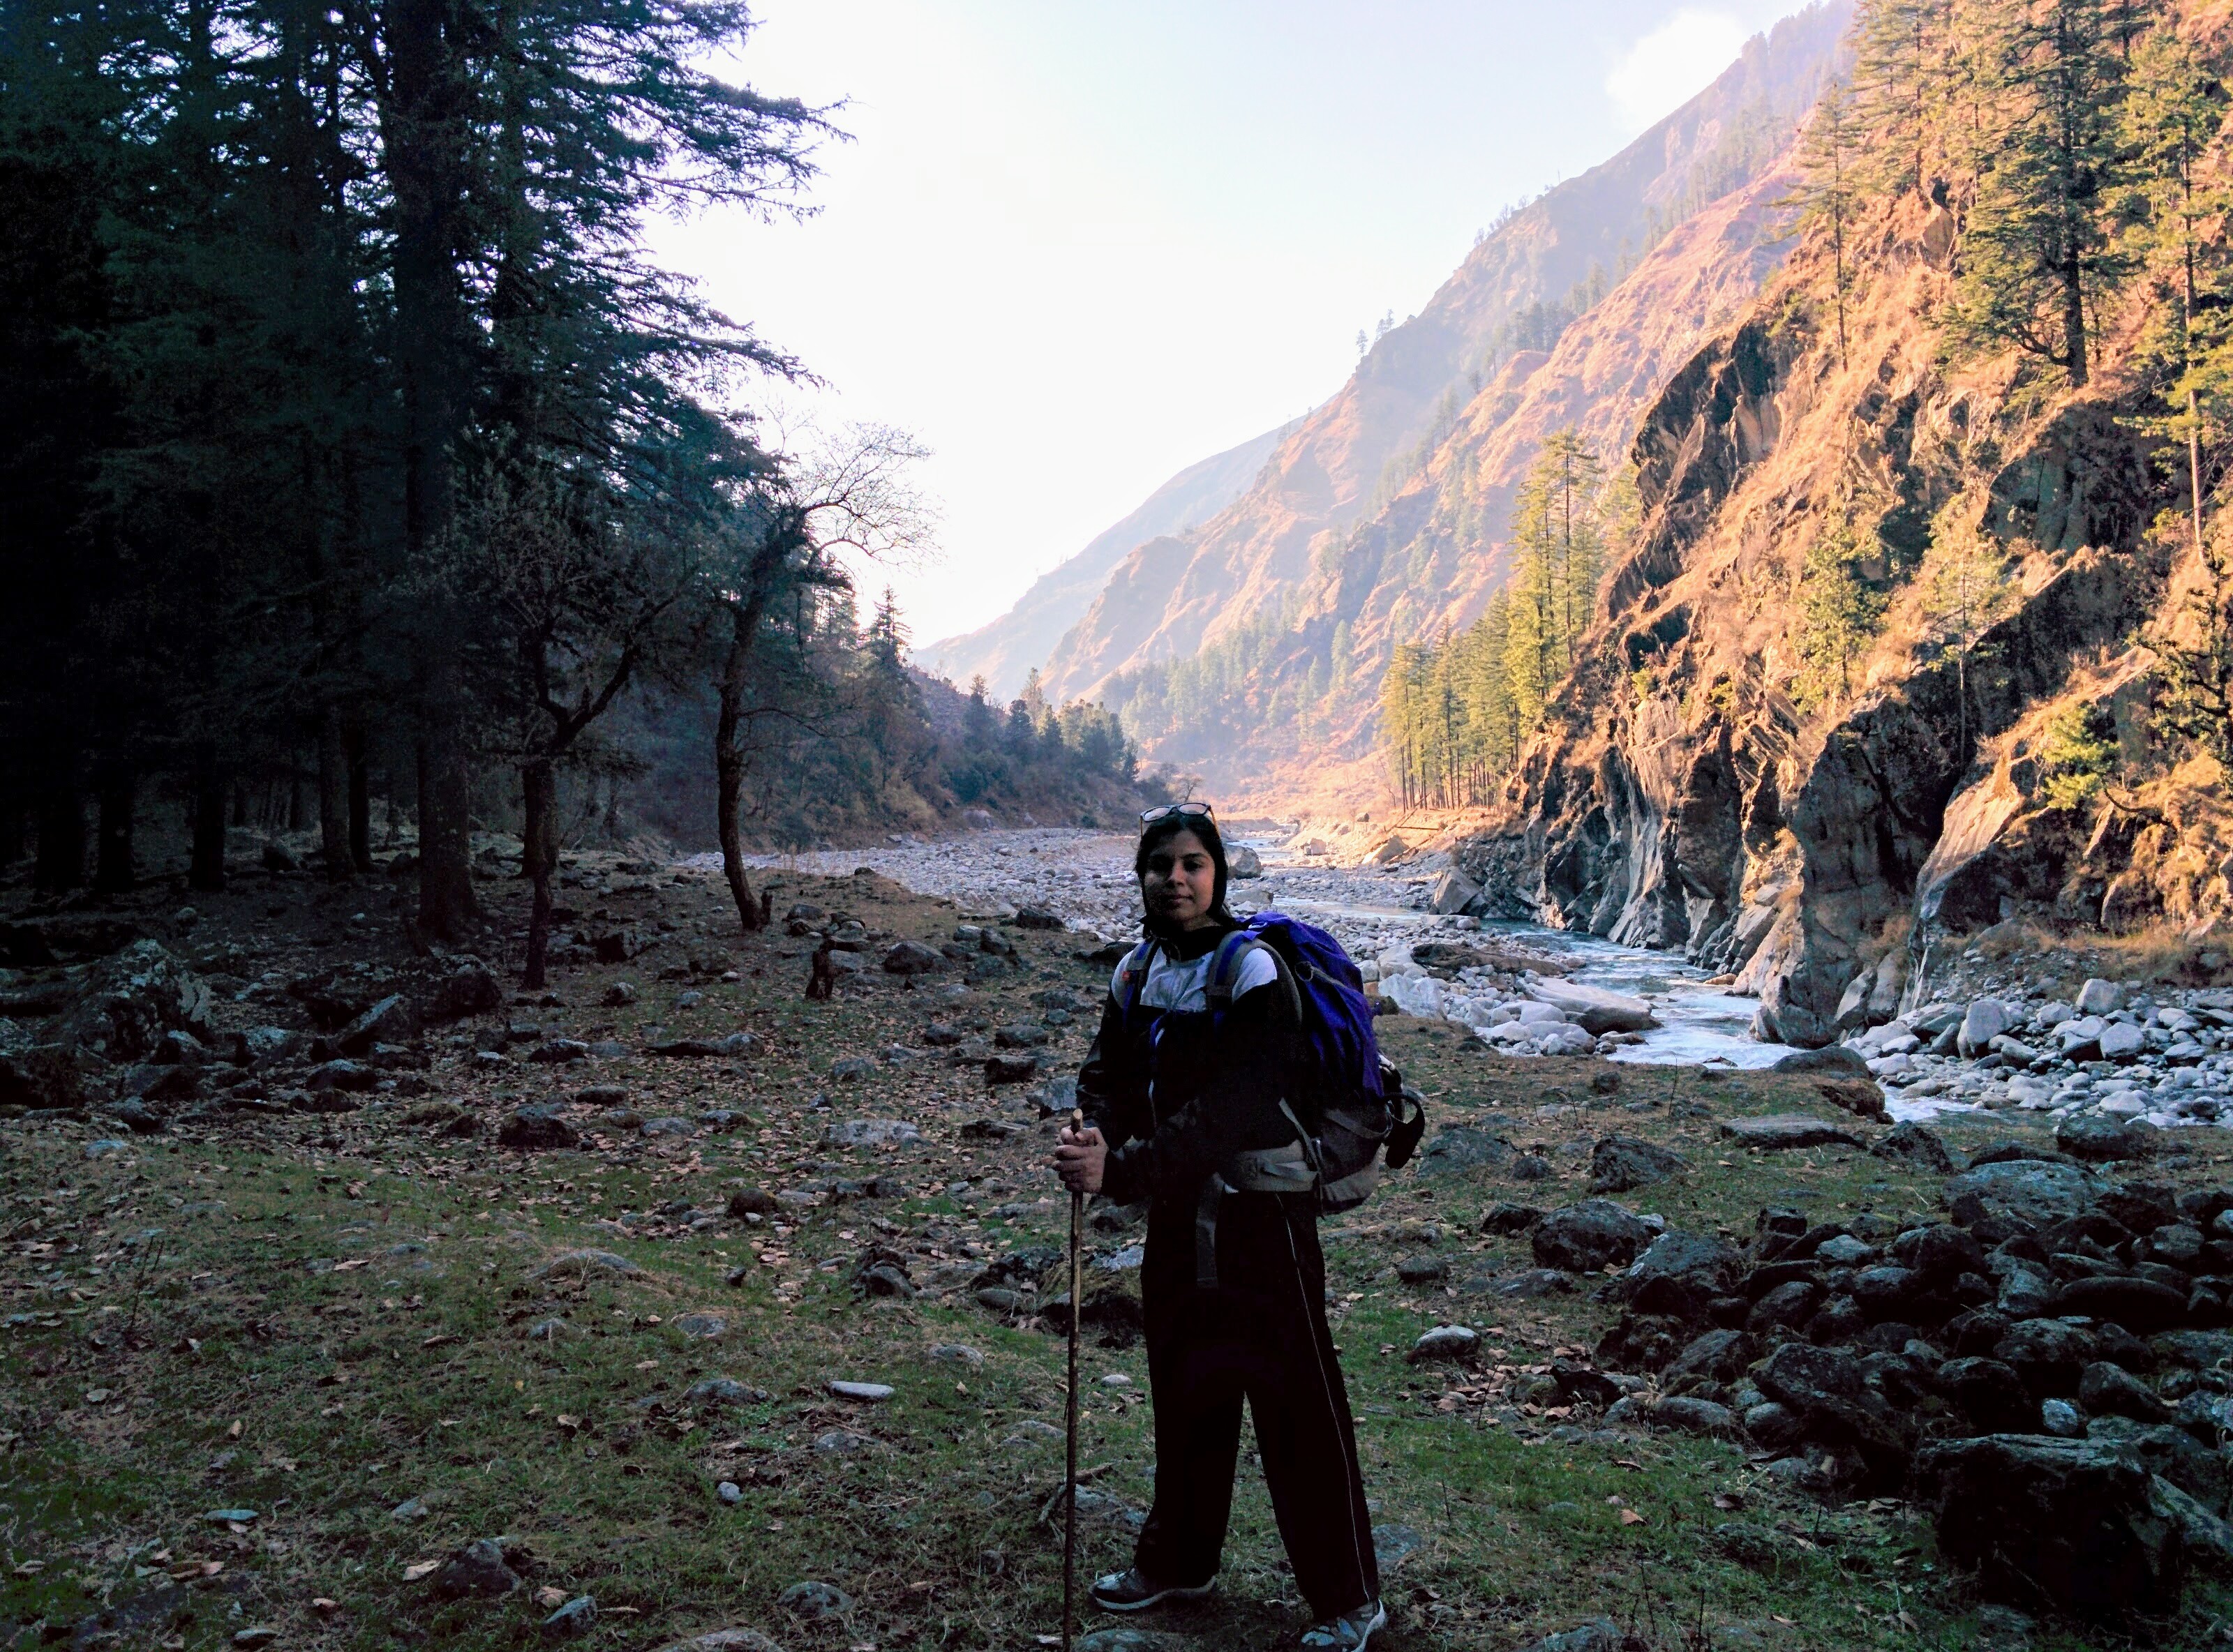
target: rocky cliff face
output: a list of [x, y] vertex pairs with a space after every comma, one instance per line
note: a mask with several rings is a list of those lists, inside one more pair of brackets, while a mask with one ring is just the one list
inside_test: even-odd
[[[1590, 664], [1566, 686], [1507, 791], [1501, 819], [1460, 856], [1501, 911], [1683, 953], [1759, 995], [1761, 1036], [1808, 1045], [1891, 1012], [1943, 935], [2018, 918], [2172, 915], [2202, 923], [2228, 906], [2220, 777], [2162, 775], [2120, 809], [2056, 801], [2053, 734], [2075, 706], [2139, 742], [2151, 654], [2133, 642], [2165, 623], [2174, 557], [2148, 529], [2176, 495], [2134, 428], [2150, 398], [2119, 366], [2132, 338], [2112, 334], [2093, 386], [2074, 393], [2007, 358], [1951, 367], [1930, 318], [1944, 306], [1955, 235], [1949, 213], [1909, 195], [1869, 222], [1845, 362], [1819, 298], [1828, 289], [1818, 249], [1803, 250], [1741, 320], [1721, 331], [1673, 376], [1644, 417], [1635, 442], [1646, 531], [1602, 591]], [[1852, 687], [1804, 712], [1793, 699], [1805, 552], [1840, 511], [1874, 540], [1866, 573], [1891, 602], [1883, 632], [1852, 668]], [[1948, 503], [2012, 558], [1999, 616], [1964, 658], [1931, 621], [1932, 520]]]
[[[1745, 192], [1776, 159], [1785, 133], [1815, 97], [1851, 14], [1848, 0], [1832, 0], [1777, 24], [1709, 88], [1605, 164], [1549, 192], [1485, 237], [1419, 315], [1385, 335], [1364, 358], [1350, 382], [1282, 442], [1248, 493], [1175, 545], [1143, 544], [1058, 648], [1047, 671], [1051, 691], [1066, 697], [1097, 692], [1118, 672], [1190, 655], [1266, 615], [1289, 610], [1343, 550], [1343, 535], [1383, 504], [1400, 519], [1417, 507], [1388, 499], [1442, 450], [1461, 413], [1478, 435], [1496, 406], [1510, 412], [1546, 358], [1538, 351], [1496, 362], [1479, 378], [1486, 351], [1504, 328], [1534, 306], [1560, 301], [1597, 268], [1612, 280], [1659, 226]], [[1598, 365], [1598, 380], [1619, 380], [1623, 367], [1609, 356]], [[1741, 259], [1754, 263], [1761, 244], [1756, 223]], [[1634, 371], [1656, 383], [1654, 357]], [[1212, 754], [1170, 751], [1188, 760]]]
[[915, 655], [926, 667], [964, 686], [981, 673], [996, 701], [1006, 701], [1020, 693], [1030, 668], [1046, 663], [1062, 638], [1088, 610], [1117, 565], [1136, 548], [1165, 536], [1182, 534], [1223, 511], [1250, 487], [1279, 444], [1296, 428], [1292, 422], [1188, 466], [1167, 481], [1130, 514], [1094, 538], [1084, 549], [1036, 580], [1014, 607], [986, 627], [920, 647]]

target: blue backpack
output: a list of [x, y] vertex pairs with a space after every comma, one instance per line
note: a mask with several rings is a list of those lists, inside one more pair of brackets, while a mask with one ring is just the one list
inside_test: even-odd
[[[1360, 973], [1337, 938], [1324, 930], [1273, 910], [1256, 913], [1220, 942], [1207, 974], [1204, 994], [1214, 1022], [1231, 1007], [1234, 985], [1245, 957], [1260, 948], [1272, 957], [1302, 1032], [1304, 1047], [1296, 1063], [1299, 1108], [1281, 1104], [1298, 1132], [1302, 1163], [1320, 1214], [1345, 1213], [1364, 1201], [1377, 1183], [1382, 1161], [1392, 1170], [1409, 1161], [1424, 1131], [1423, 1100], [1380, 1055]], [[1154, 943], [1143, 942], [1125, 959], [1122, 1001], [1130, 1011], [1143, 985]], [[1275, 1162], [1240, 1167], [1250, 1179], [1239, 1184], [1299, 1191]]]

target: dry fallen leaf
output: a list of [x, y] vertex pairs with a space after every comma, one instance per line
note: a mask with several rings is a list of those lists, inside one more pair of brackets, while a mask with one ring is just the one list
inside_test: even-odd
[[1620, 1520], [1623, 1525], [1639, 1525], [1644, 1523], [1646, 1518], [1633, 1509], [1623, 1509], [1620, 1512]]
[[403, 1571], [403, 1581], [408, 1583], [419, 1581], [430, 1575], [439, 1568], [441, 1563], [439, 1558], [425, 1560], [407, 1564]]
[[244, 1426], [240, 1421], [234, 1421], [226, 1430], [226, 1438], [230, 1440], [238, 1440], [241, 1436]]
[[312, 1610], [321, 1614], [329, 1614], [339, 1610], [339, 1602], [334, 1598], [323, 1597], [316, 1597], [312, 1599], [310, 1605]]

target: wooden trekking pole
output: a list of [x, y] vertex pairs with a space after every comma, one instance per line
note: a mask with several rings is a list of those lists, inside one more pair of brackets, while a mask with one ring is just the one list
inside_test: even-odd
[[[1067, 1409], [1064, 1551], [1064, 1594], [1062, 1643], [1064, 1652], [1071, 1652], [1074, 1628], [1079, 1415], [1078, 1366], [1082, 1313], [1081, 1232], [1085, 1194], [1074, 1189], [1071, 1193], [1068, 1253], [1070, 1305], [1067, 1348]], [[1070, 1122], [1073, 1137], [1085, 1128], [1082, 1112], [1074, 1109]]]

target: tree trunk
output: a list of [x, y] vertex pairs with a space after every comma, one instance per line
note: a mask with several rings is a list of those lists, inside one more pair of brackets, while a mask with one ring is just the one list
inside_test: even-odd
[[225, 886], [225, 871], [227, 780], [218, 762], [216, 743], [212, 739], [196, 742], [192, 756], [192, 828], [189, 887], [196, 891], [218, 892]]
[[2067, 367], [2073, 387], [2083, 387], [2088, 382], [2087, 345], [2082, 277], [2074, 252], [2067, 259], [2063, 274], [2065, 289], [2064, 310], [2067, 350]]
[[101, 894], [129, 893], [136, 885], [133, 850], [133, 816], [136, 800], [136, 772], [128, 759], [112, 758], [97, 766], [94, 781], [99, 809], [94, 890]]
[[717, 826], [726, 877], [744, 930], [749, 933], [762, 927], [761, 909], [752, 891], [743, 858], [739, 812], [744, 761], [739, 742], [746, 662], [758, 616], [734, 610], [732, 637], [720, 685], [716, 738], [717, 793]]
[[452, 943], [462, 940], [479, 914], [471, 881], [470, 810], [471, 778], [467, 745], [458, 718], [462, 689], [453, 673], [445, 671], [432, 686], [422, 746], [420, 797], [419, 923], [428, 934]]
[[348, 776], [340, 714], [329, 706], [321, 712], [317, 727], [316, 775], [322, 868], [329, 881], [346, 881], [353, 873], [348, 838]]
[[363, 724], [354, 716], [344, 720], [342, 736], [348, 780], [348, 839], [349, 862], [356, 872], [368, 874], [374, 870], [370, 836], [370, 799], [367, 735]]
[[285, 829], [290, 834], [303, 830], [307, 812], [305, 808], [303, 779], [304, 771], [298, 753], [290, 751], [288, 777], [288, 807]]
[[[462, 19], [452, 0], [394, 0], [387, 9], [390, 70], [380, 114], [388, 178], [394, 198], [394, 329], [404, 424], [401, 448], [405, 539], [410, 556], [420, 559], [443, 542], [454, 512], [455, 446], [467, 400], [471, 365], [478, 345], [468, 316], [461, 251], [474, 244], [466, 139], [472, 97], [461, 60]], [[420, 924], [433, 938], [458, 941], [478, 914], [470, 876], [470, 752], [462, 716], [465, 693], [457, 617], [439, 588], [428, 600], [420, 660]]]
[[61, 893], [81, 888], [84, 882], [87, 850], [86, 827], [82, 800], [74, 777], [65, 773], [58, 776], [40, 800], [37, 825], [38, 839], [34, 886], [42, 893]]
[[557, 856], [556, 790], [554, 771], [548, 759], [536, 759], [523, 765], [523, 866], [531, 883], [531, 905], [523, 985], [530, 990], [545, 987], [552, 907], [551, 879]]

